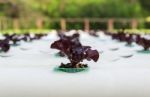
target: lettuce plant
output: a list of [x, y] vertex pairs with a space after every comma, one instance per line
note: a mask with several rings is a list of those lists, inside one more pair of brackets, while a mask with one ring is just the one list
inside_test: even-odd
[[8, 52], [10, 48], [9, 40], [5, 39], [6, 40], [0, 40], [0, 51], [4, 52]]
[[84, 64], [79, 63], [81, 62], [85, 59], [89, 60], [88, 61], [92, 60], [96, 62], [99, 58], [99, 54], [97, 50], [92, 50], [90, 46], [84, 46], [80, 43], [79, 38], [79, 34], [74, 34], [71, 36], [66, 36], [63, 34], [61, 34], [60, 39], [51, 44], [51, 48], [59, 50], [64, 53], [67, 57], [69, 59], [70, 63], [66, 64], [64, 64], [62, 63], [60, 67], [61, 68], [71, 68], [84, 67], [88, 67], [86, 66], [88, 65]]

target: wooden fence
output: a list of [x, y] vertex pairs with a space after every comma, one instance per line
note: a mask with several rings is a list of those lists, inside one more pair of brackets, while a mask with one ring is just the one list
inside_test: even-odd
[[[106, 23], [107, 29], [108, 30], [110, 31], [114, 29], [114, 22], [120, 22], [122, 24], [129, 23], [131, 29], [136, 29], [138, 26], [140, 22], [144, 22], [144, 19], [137, 19], [133, 18], [131, 19], [115, 18], [108, 18], [110, 19], [106, 18], [69, 18], [53, 19], [48, 19], [46, 20], [42, 18], [30, 19], [24, 19], [26, 18], [20, 19], [11, 19], [3, 17], [0, 17], [0, 30], [3, 30], [11, 28], [14, 29], [19, 29], [23, 26], [25, 28], [29, 28], [29, 26], [31, 26], [31, 20], [34, 25], [35, 23], [35, 28], [38, 29], [43, 29], [44, 27], [44, 23], [47, 22], [51, 23], [52, 24], [54, 22], [58, 22], [60, 26], [60, 29], [65, 31], [66, 29], [67, 31], [67, 25], [69, 22], [74, 23], [80, 22], [83, 23], [84, 28], [82, 29], [88, 31], [92, 28], [90, 28], [90, 23], [94, 22], [101, 23]], [[28, 22], [29, 20], [30, 22]]]

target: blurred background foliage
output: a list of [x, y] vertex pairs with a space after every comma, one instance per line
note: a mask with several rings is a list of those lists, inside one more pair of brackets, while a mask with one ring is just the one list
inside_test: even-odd
[[40, 14], [44, 16], [53, 17], [70, 17], [68, 18], [73, 17], [124, 17], [128, 18], [135, 17], [142, 17], [149, 16], [150, 14], [149, 12], [150, 8], [150, 4], [149, 0], [0, 0], [0, 15], [5, 15], [15, 17], [19, 15], [17, 14], [22, 15], [20, 16], [27, 14], [25, 15], [30, 16], [30, 14]]
[[[144, 18], [150, 16], [150, 1], [148, 0], [0, 0], [0, 16], [4, 16], [12, 18], [25, 17], [25, 18], [32, 17], [37, 17], [56, 18], [100, 18]], [[52, 25], [53, 26], [57, 28], [57, 23]], [[80, 26], [76, 25], [75, 24], [76, 28], [80, 28]]]

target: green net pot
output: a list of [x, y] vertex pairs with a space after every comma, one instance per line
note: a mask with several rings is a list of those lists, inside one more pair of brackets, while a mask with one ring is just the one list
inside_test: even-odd
[[69, 73], [73, 73], [80, 72], [88, 70], [87, 66], [86, 68], [61, 68], [57, 67], [56, 69], [60, 71], [66, 72]]

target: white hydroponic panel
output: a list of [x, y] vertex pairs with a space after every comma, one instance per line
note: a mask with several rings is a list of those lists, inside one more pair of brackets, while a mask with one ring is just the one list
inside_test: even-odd
[[52, 49], [50, 49], [50, 45], [54, 40], [58, 39], [55, 32], [52, 32], [46, 37], [40, 40], [34, 41], [31, 43], [21, 43], [21, 45], [16, 47], [12, 47], [8, 53], [0, 53], [0, 97], [150, 97], [150, 54], [138, 53], [138, 51], [143, 49], [134, 43], [132, 47], [125, 46], [125, 43], [121, 43], [111, 39], [110, 37], [103, 34], [99, 33], [100, 37], [98, 38], [93, 37], [81, 31], [81, 40], [82, 44], [89, 45], [96, 49], [100, 52], [100, 58], [97, 63], [85, 61], [83, 62], [88, 63], [90, 68], [89, 71], [76, 73], [72, 73], [58, 72], [54, 71], [54, 68], [62, 62], [66, 63], [69, 61], [65, 58], [59, 58], [54, 55], [59, 51]]

